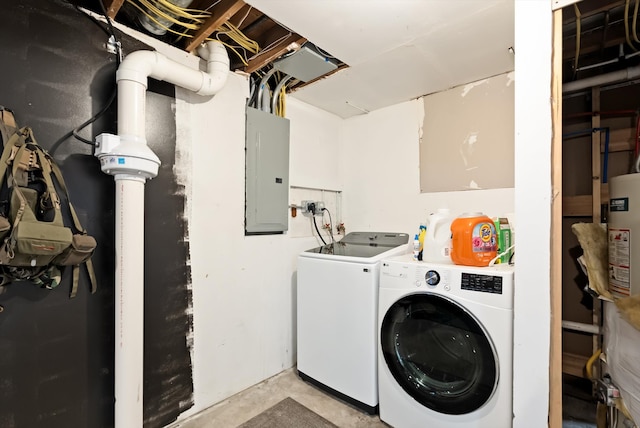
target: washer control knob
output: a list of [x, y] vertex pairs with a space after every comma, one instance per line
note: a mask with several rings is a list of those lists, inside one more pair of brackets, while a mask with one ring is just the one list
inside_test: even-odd
[[425, 275], [425, 279], [428, 285], [432, 286], [436, 286], [440, 281], [440, 277], [439, 273], [434, 270], [429, 270]]

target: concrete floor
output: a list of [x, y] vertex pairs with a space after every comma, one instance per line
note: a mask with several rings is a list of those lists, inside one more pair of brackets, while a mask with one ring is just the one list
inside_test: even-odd
[[[285, 371], [229, 398], [184, 421], [174, 423], [166, 428], [235, 428], [284, 399], [290, 397], [341, 428], [390, 428], [376, 416], [371, 416], [344, 403], [300, 379], [293, 367]], [[581, 385], [575, 385], [565, 379], [564, 388], [563, 428], [595, 428], [595, 405], [590, 396], [590, 391], [580, 389]]]
[[389, 426], [381, 421], [377, 416], [370, 416], [332, 397], [324, 392], [301, 380], [294, 368], [285, 371], [229, 398], [184, 421], [172, 424], [168, 428], [235, 428], [265, 410], [276, 404], [286, 397], [290, 397], [341, 428], [388, 428]]

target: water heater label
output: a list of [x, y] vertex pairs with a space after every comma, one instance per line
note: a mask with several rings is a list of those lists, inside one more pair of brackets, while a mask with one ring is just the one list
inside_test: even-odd
[[629, 201], [628, 197], [623, 197], [625, 198], [616, 198], [610, 199], [610, 211], [629, 211]]
[[609, 286], [611, 291], [623, 295], [630, 295], [630, 258], [631, 230], [627, 228], [609, 228], [608, 233], [609, 265]]

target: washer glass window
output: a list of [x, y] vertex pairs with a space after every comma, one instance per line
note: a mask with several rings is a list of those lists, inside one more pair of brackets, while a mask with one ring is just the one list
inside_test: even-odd
[[392, 305], [386, 313], [382, 323], [380, 339], [385, 361], [395, 379], [406, 392], [423, 405], [440, 413], [456, 415], [470, 413], [482, 407], [492, 396], [498, 381], [498, 362], [493, 346], [484, 330], [475, 318], [460, 305], [442, 296], [431, 294], [414, 294], [403, 298]]

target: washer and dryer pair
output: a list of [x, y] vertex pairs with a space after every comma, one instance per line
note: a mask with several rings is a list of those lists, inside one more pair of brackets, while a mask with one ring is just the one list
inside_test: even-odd
[[379, 413], [382, 420], [395, 428], [450, 427], [497, 428], [511, 427], [512, 422], [513, 289], [514, 281], [513, 267], [508, 265], [480, 268], [413, 261], [408, 251], [408, 234], [355, 232], [344, 237], [342, 242], [306, 251], [298, 257], [297, 306], [298, 372], [301, 377], [341, 399], [369, 413]]

